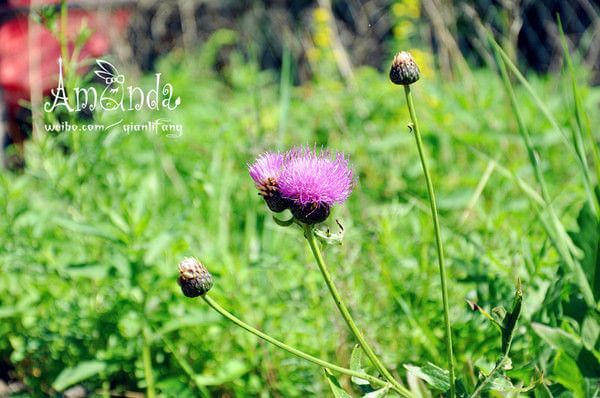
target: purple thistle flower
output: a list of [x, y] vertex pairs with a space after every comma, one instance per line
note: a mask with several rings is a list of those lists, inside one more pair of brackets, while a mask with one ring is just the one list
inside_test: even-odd
[[291, 201], [290, 208], [294, 216], [300, 221], [308, 224], [312, 224], [324, 221], [329, 215], [331, 206], [336, 203], [343, 203], [351, 193], [353, 185], [353, 174], [349, 166], [348, 160], [343, 153], [337, 153], [333, 159], [329, 151], [319, 151], [307, 147], [305, 148], [295, 148], [289, 151], [285, 157], [284, 165], [279, 176], [278, 184], [282, 197]]
[[248, 166], [250, 176], [254, 181], [259, 192], [271, 210], [275, 212], [280, 212], [288, 208], [290, 204], [289, 200], [282, 198], [280, 192], [278, 184], [279, 179], [284, 163], [284, 155], [280, 153], [267, 152], [259, 156], [253, 164]]

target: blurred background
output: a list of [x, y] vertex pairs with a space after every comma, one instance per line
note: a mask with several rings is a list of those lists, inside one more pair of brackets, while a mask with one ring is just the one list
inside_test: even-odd
[[[332, 271], [358, 322], [388, 367], [420, 397], [441, 395], [403, 365], [444, 364], [443, 325], [433, 236], [426, 194], [401, 91], [387, 80], [391, 59], [398, 50], [410, 50], [423, 72], [414, 90], [438, 195], [452, 283], [450, 289], [458, 368], [463, 383], [471, 391], [481, 373], [491, 370], [500, 351], [500, 334], [464, 301], [471, 299], [487, 309], [511, 304], [517, 277], [524, 283], [525, 302], [511, 357], [510, 381], [501, 392], [484, 392], [492, 396], [592, 396], [598, 389], [600, 329], [597, 311], [585, 304], [547, 220], [554, 210], [598, 300], [600, 277], [596, 252], [600, 236], [587, 199], [594, 196], [593, 156], [584, 151], [597, 146], [600, 94], [600, 2], [593, 0], [501, 1], [385, 0], [355, 1], [104, 0], [82, 1], [0, 0], [0, 134], [2, 166], [0, 173], [0, 397], [154, 397], [322, 397], [331, 395], [321, 371], [242, 332], [198, 301], [183, 298], [176, 283], [178, 261], [185, 256], [197, 256], [216, 277], [212, 296], [245, 321], [310, 353], [347, 367], [354, 341], [336, 312], [299, 231], [277, 226], [255, 191], [245, 166], [263, 151], [313, 143], [349, 153], [359, 183], [348, 204], [337, 208], [327, 227], [337, 232], [336, 218], [345, 227], [345, 243], [325, 249]], [[93, 71], [97, 59], [110, 60], [128, 84], [147, 90], [154, 88], [157, 73], [182, 101], [177, 109], [64, 112], [45, 112], [43, 106], [58, 85], [58, 57], [63, 57], [65, 88], [102, 85]], [[488, 40], [490, 32], [528, 81], [528, 86], [512, 74], [520, 111], [531, 133], [549, 195], [543, 199]], [[160, 119], [184, 126], [180, 137], [124, 129]], [[75, 125], [100, 124], [114, 127], [91, 133], [49, 132], [44, 126], [63, 122]], [[557, 17], [561, 22], [574, 65], [568, 70]], [[582, 131], [591, 131], [581, 146], [570, 141]], [[564, 336], [578, 344], [579, 350], [564, 349]], [[340, 378], [347, 390], [359, 395], [348, 379]]]
[[[368, 65], [382, 70], [397, 48], [428, 48], [427, 56], [417, 50], [417, 60], [437, 67], [444, 78], [452, 79], [467, 68], [489, 66], [494, 62], [487, 48], [487, 31], [499, 38], [511, 56], [527, 69], [541, 73], [555, 72], [561, 67], [562, 51], [556, 19], [560, 16], [569, 44], [580, 51], [582, 62], [592, 69], [591, 83], [599, 83], [600, 47], [599, 2], [587, 0], [567, 1], [446, 1], [436, 0], [414, 1], [270, 1], [149, 1], [108, 0], [103, 2], [83, 0], [67, 2], [71, 12], [66, 23], [72, 46], [83, 28], [92, 35], [83, 46], [79, 59], [93, 58], [109, 53], [134, 76], [156, 70], [156, 63], [161, 57], [173, 52], [182, 56], [192, 53], [217, 32], [224, 42], [215, 55], [214, 67], [219, 70], [226, 64], [232, 51], [240, 52], [245, 58], [256, 62], [259, 68], [280, 71], [285, 62], [290, 64], [291, 81], [296, 84], [308, 81], [318, 73], [320, 58], [329, 56], [344, 79], [351, 79], [354, 67]], [[31, 0], [5, 0], [0, 3], [1, 36], [2, 40], [0, 81], [5, 109], [3, 132], [5, 144], [22, 141], [27, 134], [30, 113], [18, 104], [20, 100], [30, 101], [31, 88], [46, 95], [56, 84], [56, 67], [48, 58], [58, 58], [61, 48], [53, 33], [57, 33], [56, 16], [60, 1]]]

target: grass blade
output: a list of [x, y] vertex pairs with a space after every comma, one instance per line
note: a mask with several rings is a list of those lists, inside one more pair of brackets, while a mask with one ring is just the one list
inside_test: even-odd
[[[579, 92], [572, 59], [567, 43], [560, 18], [558, 16], [557, 21], [561, 41], [569, 75], [571, 82], [575, 117], [578, 129], [574, 129], [574, 135], [576, 135], [577, 141], [576, 149], [580, 158], [582, 163], [586, 166], [587, 177], [590, 181], [589, 172], [589, 168], [587, 168], [587, 160], [585, 152], [582, 132], [585, 132], [590, 142], [590, 146], [592, 150], [592, 158], [596, 174], [596, 178], [600, 178], [600, 155], [598, 146], [592, 132], [588, 116], [583, 107], [583, 102]], [[600, 205], [596, 199], [591, 202], [596, 215], [600, 214]], [[591, 192], [592, 197], [596, 196]]]
[[594, 296], [585, 274], [580, 264], [574, 259], [568, 244], [570, 240], [563, 225], [555, 213], [543, 174], [541, 168], [538, 154], [535, 149], [522, 115], [506, 68], [510, 61], [502, 57], [502, 51], [498, 44], [490, 36], [490, 41], [499, 67], [501, 78], [510, 101], [511, 106], [518, 125], [519, 132], [525, 144], [530, 162], [534, 172], [537, 181], [540, 187], [542, 197], [547, 207], [547, 213], [550, 219], [547, 228], [551, 240], [567, 266], [574, 274], [577, 282], [587, 304], [593, 307], [595, 306]]
[[529, 83], [510, 59], [506, 53], [494, 39], [491, 35], [488, 35], [495, 57], [503, 60], [502, 64], [510, 70], [532, 98], [536, 105], [552, 126], [560, 135], [567, 147], [573, 152], [580, 170], [585, 189], [588, 195], [588, 199], [595, 210], [597, 205], [592, 205], [595, 201], [592, 189], [587, 166], [583, 160], [585, 156], [581, 157], [577, 149], [578, 145], [571, 145], [571, 140], [566, 133], [560, 126], [552, 113], [533, 89]]

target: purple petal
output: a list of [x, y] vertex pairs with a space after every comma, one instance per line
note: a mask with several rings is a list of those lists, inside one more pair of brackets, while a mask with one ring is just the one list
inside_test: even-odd
[[343, 153], [337, 153], [333, 159], [329, 152], [321, 150], [317, 152], [316, 148], [301, 147], [290, 150], [285, 157], [285, 163], [278, 180], [279, 188], [283, 197], [293, 200], [303, 205], [314, 203], [322, 203], [330, 205], [337, 203], [343, 203], [351, 193], [353, 185], [353, 174], [349, 166], [348, 160]]
[[248, 166], [250, 175], [256, 184], [260, 184], [269, 179], [278, 180], [284, 161], [284, 155], [280, 153], [267, 152], [259, 156], [253, 164]]

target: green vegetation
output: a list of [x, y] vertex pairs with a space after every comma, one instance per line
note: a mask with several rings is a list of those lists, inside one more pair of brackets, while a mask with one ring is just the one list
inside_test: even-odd
[[[105, 112], [94, 116], [99, 123], [144, 123], [162, 118], [185, 125], [180, 138], [145, 132], [125, 133], [121, 125], [104, 132], [44, 134], [26, 144], [26, 169], [20, 174], [0, 172], [0, 360], [10, 362], [32, 396], [54, 395], [79, 382], [99, 396], [126, 391], [144, 391], [166, 397], [219, 396], [327, 397], [332, 387], [360, 393], [347, 376], [325, 377], [321, 368], [268, 345], [219, 316], [202, 301], [185, 298], [176, 284], [178, 262], [185, 256], [198, 256], [215, 277], [211, 296], [245, 322], [286, 343], [329, 362], [349, 367], [355, 340], [340, 317], [300, 232], [278, 226], [256, 193], [246, 167], [260, 152], [302, 144], [321, 145], [348, 153], [359, 181], [346, 206], [336, 207], [327, 224], [333, 233], [339, 231], [336, 219], [344, 226], [344, 244], [326, 247], [323, 254], [354, 319], [388, 369], [414, 391], [445, 389], [442, 378], [427, 377], [447, 365], [439, 274], [426, 185], [412, 135], [403, 90], [391, 84], [386, 73], [367, 68], [355, 69], [353, 84], [322, 76], [297, 88], [232, 52], [229, 65], [217, 74], [212, 67], [218, 36], [193, 57], [168, 56], [158, 68], [182, 101], [177, 111]], [[493, 70], [473, 70], [468, 78], [440, 82], [432, 69], [412, 87], [423, 139], [437, 196], [449, 284], [449, 302], [457, 377], [466, 391], [473, 392], [481, 373], [488, 375], [509, 344], [511, 356], [501, 363], [513, 365], [489, 382], [496, 390], [517, 391], [531, 387], [535, 396], [594, 396], [600, 374], [600, 288], [598, 198], [593, 126], [599, 125], [600, 90], [585, 86], [584, 72], [576, 68], [548, 77], [528, 76], [530, 87], [524, 87], [508, 64], [505, 75]], [[497, 329], [509, 320], [518, 279], [523, 293], [521, 316], [512, 336]], [[149, 88], [155, 77], [146, 75], [143, 80]]]

